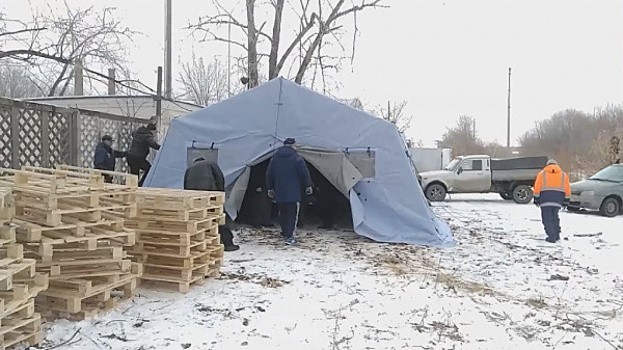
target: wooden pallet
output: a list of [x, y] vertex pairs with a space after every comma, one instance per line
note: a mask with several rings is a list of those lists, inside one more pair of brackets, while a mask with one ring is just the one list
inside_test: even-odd
[[76, 237], [70, 236], [64, 237], [60, 236], [57, 238], [43, 237], [43, 239], [36, 243], [28, 242], [23, 243], [25, 250], [29, 253], [33, 253], [40, 257], [40, 261], [45, 262], [54, 260], [55, 252], [78, 251], [94, 251], [101, 248], [125, 246], [134, 246], [135, 242], [135, 232], [130, 230], [125, 230], [120, 232], [112, 231], [103, 231], [100, 233], [88, 233], [82, 237]]
[[139, 206], [154, 209], [164, 209], [172, 207], [187, 209], [197, 209], [215, 206], [222, 206], [225, 202], [225, 193], [213, 191], [194, 191], [173, 189], [153, 188], [141, 188], [137, 190], [137, 201]]
[[67, 174], [55, 173], [50, 172], [51, 169], [35, 168], [28, 168], [34, 170], [17, 170], [0, 168], [0, 174], [6, 174], [0, 178], [0, 186], [5, 186], [13, 187], [14, 190], [26, 190], [56, 194], [65, 194], [88, 193], [94, 190], [102, 190], [104, 186], [103, 178], [92, 175], [88, 175], [76, 177]]
[[[57, 168], [59, 170], [70, 171], [70, 172], [87, 174], [94, 175], [101, 177], [107, 175], [113, 177], [113, 179], [117, 179], [120, 184], [130, 188], [137, 189], [139, 180], [138, 176], [122, 172], [108, 171], [97, 169], [84, 168], [66, 165], [58, 165]], [[105, 184], [106, 187], [115, 187], [115, 184]]]
[[19, 306], [9, 312], [5, 312], [0, 320], [0, 349], [4, 349], [25, 341], [31, 345], [36, 345], [42, 340], [41, 323], [41, 318], [39, 314], [35, 312], [34, 299], [29, 299]]
[[15, 217], [20, 220], [48, 227], [59, 227], [69, 223], [82, 222], [86, 222], [93, 223], [101, 221], [106, 216], [102, 213], [109, 212], [113, 212], [118, 214], [122, 217], [136, 217], [136, 204], [124, 205], [119, 205], [103, 207], [92, 207], [94, 208], [75, 206], [76, 207], [63, 206], [59, 209], [49, 210], [37, 208], [18, 202], [15, 208]]
[[0, 330], [0, 350], [5, 350], [21, 343], [26, 343], [30, 346], [34, 346], [40, 343], [44, 337], [41, 328], [41, 318], [40, 314], [36, 313], [31, 318], [25, 319], [7, 320], [7, 326], [3, 326]]
[[150, 207], [142, 207], [138, 207], [137, 217], [140, 219], [149, 219], [156, 220], [165, 219], [185, 221], [194, 220], [200, 220], [213, 217], [220, 217], [223, 213], [223, 206], [218, 206], [195, 209], [187, 209], [171, 207], [155, 209]]
[[[202, 241], [209, 237], [216, 237], [211, 230], [202, 230], [196, 233], [178, 232], [157, 231], [149, 230], [139, 230], [134, 231], [136, 232], [136, 241], [158, 243], [175, 243], [181, 245], [188, 245], [194, 242]], [[218, 228], [216, 228], [217, 232]]]
[[225, 224], [225, 215], [221, 215], [214, 217], [210, 217], [198, 220], [183, 220], [160, 218], [139, 218], [127, 221], [126, 223], [128, 227], [143, 230], [147, 230], [165, 232], [180, 232], [193, 234], [203, 230], [208, 230], [215, 226]]
[[83, 311], [83, 306], [95, 303], [105, 302], [109, 300], [114, 291], [122, 291], [125, 297], [131, 297], [134, 293], [138, 285], [139, 274], [128, 274], [123, 276], [117, 281], [106, 285], [94, 287], [81, 293], [69, 292], [61, 290], [50, 289], [39, 294], [36, 300], [38, 306], [45, 310], [53, 310], [61, 312], [76, 313]]
[[113, 259], [109, 260], [97, 260], [90, 262], [83, 262], [77, 265], [58, 265], [40, 266], [38, 270], [49, 274], [51, 280], [78, 279], [82, 279], [90, 277], [100, 277], [123, 274], [131, 272], [131, 260], [120, 260]]
[[31, 223], [20, 219], [15, 219], [17, 236], [20, 242], [37, 242], [43, 240], [44, 238], [57, 239], [64, 236], [66, 240], [73, 236], [79, 238], [84, 237], [89, 233], [97, 234], [103, 232], [124, 232], [124, 221], [122, 218], [106, 219], [91, 223], [75, 220], [71, 223], [65, 223], [56, 227], [49, 227]]
[[172, 268], [178, 267], [185, 269], [189, 269], [206, 264], [213, 260], [212, 254], [212, 250], [209, 249], [204, 252], [194, 252], [188, 257], [170, 256], [157, 253], [148, 253], [150, 254], [129, 252], [137, 262], [147, 265], [151, 264], [161, 266], [168, 266]]
[[202, 272], [198, 272], [192, 276], [189, 280], [183, 280], [175, 278], [167, 277], [156, 275], [146, 275], [144, 274], [141, 278], [141, 284], [143, 287], [159, 289], [169, 289], [173, 288], [182, 293], [189, 293], [191, 285], [197, 285], [201, 286], [205, 284], [205, 276]]
[[45, 250], [43, 255], [38, 251], [26, 250], [25, 255], [26, 257], [36, 259], [41, 262], [38, 266], [49, 264], [53, 264], [61, 262], [73, 262], [88, 263], [89, 261], [98, 260], [116, 259], [120, 260], [124, 258], [125, 254], [122, 246], [104, 246], [102, 247], [96, 247], [95, 249], [88, 251], [81, 248], [66, 248], [62, 247], [57, 249]]
[[211, 263], [205, 263], [205, 264], [194, 266], [193, 268], [187, 269], [177, 267], [173, 267], [165, 265], [144, 264], [144, 269], [143, 276], [156, 276], [174, 279], [181, 281], [185, 281], [190, 282], [193, 278], [193, 276], [201, 274], [205, 276], [208, 272], [210, 268]]
[[36, 261], [33, 259], [22, 259], [21, 261], [17, 262], [7, 265], [0, 269], [0, 291], [7, 291], [13, 289], [13, 278], [32, 278], [35, 274], [35, 267]]
[[129, 250], [128, 254], [135, 256], [150, 256], [154, 258], [170, 258], [178, 260], [195, 259], [204, 255], [210, 257], [222, 247], [218, 246], [208, 246], [206, 241], [195, 246], [183, 247], [170, 247], [149, 245], [149, 244], [139, 242], [133, 250]]
[[41, 273], [36, 273], [34, 277], [31, 278], [15, 280], [11, 291], [0, 291], [0, 319], [12, 313], [30, 300], [37, 296], [41, 292], [47, 289], [49, 284], [48, 275]]
[[109, 286], [115, 284], [128, 278], [128, 276], [139, 276], [143, 273], [143, 268], [141, 264], [130, 262], [125, 262], [121, 261], [114, 271], [108, 271], [111, 273], [103, 273], [99, 271], [94, 271], [90, 272], [77, 270], [74, 274], [82, 276], [72, 278], [68, 277], [62, 278], [50, 278], [49, 286], [46, 292], [48, 294], [64, 294], [76, 297], [82, 296], [105, 289]]
[[189, 245], [183, 245], [167, 243], [137, 242], [132, 251], [143, 254], [157, 253], [164, 256], [172, 256], [185, 258], [186, 257], [190, 257], [192, 253], [199, 252], [205, 252], [208, 247], [206, 239], [198, 242], [194, 242]]

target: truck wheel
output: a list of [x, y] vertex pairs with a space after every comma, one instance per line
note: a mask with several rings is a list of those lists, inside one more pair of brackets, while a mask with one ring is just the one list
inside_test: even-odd
[[439, 184], [430, 184], [426, 189], [425, 194], [428, 200], [432, 201], [433, 202], [442, 201], [445, 199], [447, 191], [446, 191], [445, 187]]
[[527, 204], [531, 202], [533, 198], [533, 193], [532, 188], [526, 185], [521, 185], [516, 187], [513, 191], [513, 200], [518, 204]]
[[501, 197], [505, 200], [513, 200], [513, 196], [512, 193], [505, 192], [501, 192], [499, 193]]
[[600, 213], [602, 216], [611, 217], [617, 216], [620, 212], [621, 205], [617, 199], [612, 197], [610, 198], [606, 198], [602, 203], [600, 207]]

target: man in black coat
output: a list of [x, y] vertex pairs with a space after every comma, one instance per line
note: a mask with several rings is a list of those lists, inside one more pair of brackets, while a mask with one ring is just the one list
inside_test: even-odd
[[[225, 183], [223, 173], [217, 164], [200, 157], [194, 161], [192, 165], [187, 168], [184, 177], [184, 189], [188, 190], [211, 191], [219, 191], [224, 192]], [[218, 227], [221, 238], [221, 242], [225, 245], [225, 251], [234, 251], [241, 248], [233, 243], [233, 234], [229, 227], [231, 220], [228, 215], [226, 217], [226, 224]]]
[[[110, 135], [105, 135], [101, 138], [101, 142], [96, 146], [94, 157], [94, 168], [96, 169], [108, 171], [115, 171], [116, 158], [122, 158], [127, 156], [127, 153], [115, 150], [112, 149], [113, 140]], [[108, 175], [104, 175], [105, 182], [112, 183], [112, 176]]]
[[305, 195], [311, 195], [313, 191], [312, 187], [312, 183], [309, 171], [304, 161], [294, 148], [295, 141], [293, 138], [289, 138], [284, 141], [284, 146], [279, 149], [272, 158], [267, 171], [267, 184], [269, 197], [273, 198], [279, 207], [281, 230], [286, 244], [292, 245], [297, 243], [294, 234], [297, 223], [300, 203], [303, 198], [300, 190], [305, 189]]
[[160, 149], [160, 145], [156, 142], [155, 137], [153, 132], [157, 129], [154, 123], [149, 123], [146, 127], [144, 126], [139, 127], [136, 131], [132, 133], [132, 142], [127, 157], [128, 166], [130, 167], [130, 173], [138, 176], [141, 170], [145, 171], [139, 182], [139, 186], [143, 186], [142, 185], [151, 167], [151, 165], [146, 159], [151, 148], [158, 150]]

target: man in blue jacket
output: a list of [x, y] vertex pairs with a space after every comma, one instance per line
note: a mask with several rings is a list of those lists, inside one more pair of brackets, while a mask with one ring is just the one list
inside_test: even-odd
[[268, 195], [278, 204], [281, 229], [286, 244], [292, 245], [297, 243], [294, 234], [296, 228], [301, 198], [301, 190], [305, 188], [307, 196], [313, 193], [311, 177], [304, 160], [299, 155], [294, 148], [295, 141], [293, 138], [289, 138], [284, 141], [284, 146], [279, 149], [271, 159], [267, 172], [267, 181]]
[[[117, 151], [112, 149], [113, 140], [110, 135], [105, 135], [101, 138], [101, 142], [96, 146], [94, 157], [94, 168], [96, 169], [108, 171], [115, 171], [116, 158], [122, 158], [127, 156], [126, 152]], [[104, 175], [104, 180], [108, 183], [112, 183], [112, 176], [108, 175]]]

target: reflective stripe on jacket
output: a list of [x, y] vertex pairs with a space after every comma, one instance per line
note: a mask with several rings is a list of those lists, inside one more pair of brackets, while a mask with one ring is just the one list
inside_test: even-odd
[[536, 179], [534, 187], [534, 195], [539, 201], [541, 206], [557, 206], [561, 207], [564, 203], [566, 199], [570, 198], [571, 193], [570, 189], [569, 178], [567, 174], [563, 172], [561, 168], [558, 165], [554, 164], [546, 167], [540, 172]]

